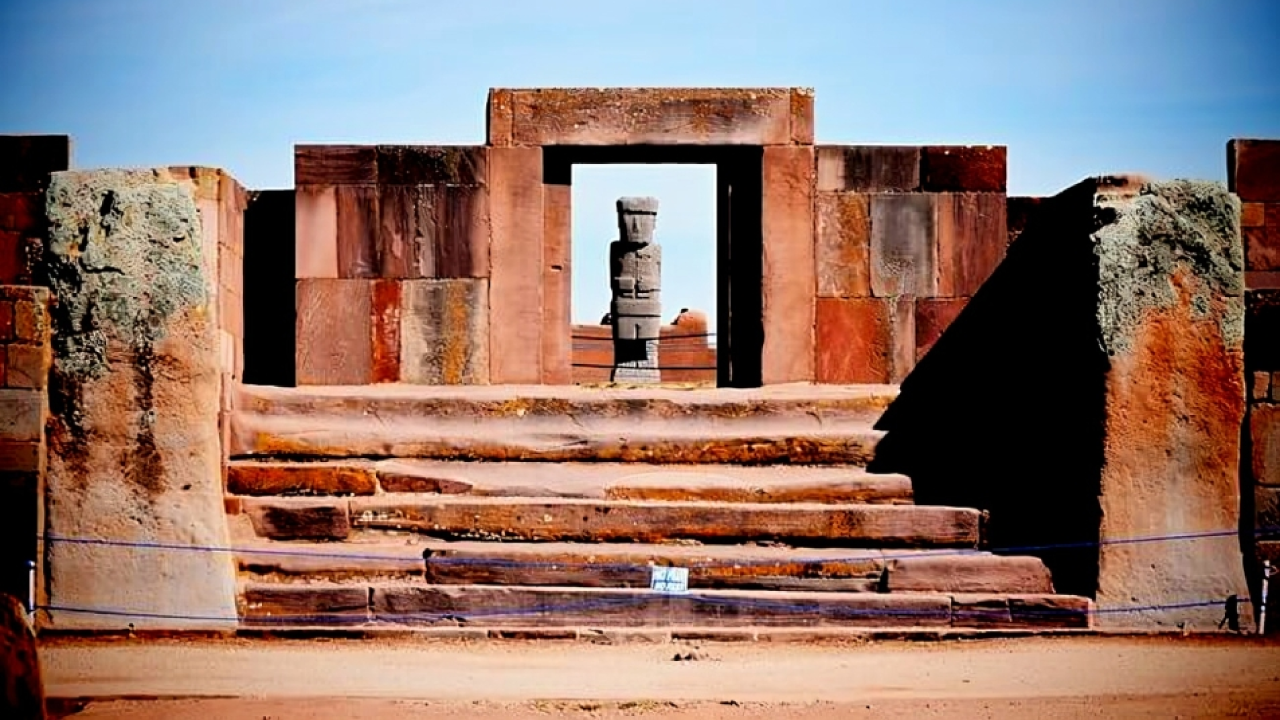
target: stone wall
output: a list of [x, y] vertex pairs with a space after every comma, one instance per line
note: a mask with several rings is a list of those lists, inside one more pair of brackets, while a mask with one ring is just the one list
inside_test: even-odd
[[817, 146], [815, 231], [817, 292], [816, 311], [816, 381], [822, 383], [899, 383], [928, 351], [1003, 258], [1009, 240], [1006, 219], [1006, 148], [998, 147], [923, 146]]
[[[662, 383], [686, 383], [715, 385], [717, 376], [717, 349], [709, 343], [706, 315], [696, 312], [684, 312], [670, 325], [661, 326], [658, 361]], [[572, 379], [574, 384], [592, 384], [607, 383], [611, 381], [613, 360], [612, 329], [606, 325], [573, 325], [572, 330]]]
[[[1241, 223], [1244, 246], [1246, 291], [1245, 362], [1249, 383], [1249, 404], [1245, 438], [1250, 461], [1243, 469], [1242, 480], [1245, 502], [1257, 542], [1251, 561], [1251, 576], [1255, 593], [1260, 592], [1261, 563], [1264, 559], [1280, 565], [1280, 140], [1232, 140], [1227, 147], [1229, 187], [1241, 201]], [[1276, 631], [1276, 623], [1270, 623], [1269, 634]], [[1280, 594], [1272, 591], [1269, 604]]]
[[42, 500], [46, 455], [44, 426], [47, 415], [46, 386], [51, 359], [50, 348], [49, 292], [43, 288], [0, 284], [0, 594], [8, 593], [25, 601], [28, 594], [29, 576], [28, 563], [39, 558], [39, 537], [43, 525]]

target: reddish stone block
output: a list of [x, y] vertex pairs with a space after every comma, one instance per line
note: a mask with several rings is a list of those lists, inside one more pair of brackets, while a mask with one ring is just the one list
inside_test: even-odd
[[1251, 471], [1254, 482], [1261, 485], [1280, 486], [1280, 405], [1272, 404], [1255, 404], [1249, 408], [1249, 432], [1251, 440]]
[[918, 363], [942, 335], [967, 304], [968, 298], [945, 299], [941, 298], [926, 298], [916, 300], [915, 311], [915, 358]]
[[763, 154], [763, 194], [762, 205], [763, 260], [762, 298], [764, 339], [761, 363], [762, 383], [812, 382], [814, 375], [814, 307], [816, 283], [815, 275], [814, 210], [814, 149], [810, 146], [765, 147]]
[[971, 297], [994, 271], [1003, 259], [1008, 241], [1006, 201], [1003, 195], [996, 193], [941, 193], [935, 199], [936, 217], [938, 292], [939, 297]]
[[543, 331], [542, 344], [543, 384], [562, 385], [572, 383], [571, 304], [571, 256], [572, 192], [569, 184], [546, 184], [544, 188], [544, 210]]
[[1007, 148], [1000, 146], [931, 146], [923, 148], [921, 167], [921, 188], [928, 192], [1005, 192], [1007, 173]]
[[822, 191], [889, 192], [910, 192], [918, 190], [920, 186], [921, 148], [913, 146], [818, 146], [817, 151], [817, 190]]
[[14, 335], [14, 302], [6, 300], [0, 300], [0, 342], [8, 342]]
[[378, 279], [373, 281], [372, 290], [372, 381], [376, 383], [391, 383], [400, 381], [401, 364], [400, 359], [402, 306], [401, 283], [395, 280]]
[[1233, 139], [1228, 144], [1228, 188], [1244, 202], [1257, 202], [1280, 203], [1280, 140]]
[[926, 194], [880, 194], [871, 196], [870, 207], [871, 211], [870, 278], [872, 294], [878, 297], [895, 297], [899, 296], [930, 297], [937, 293], [937, 244], [935, 238], [935, 196]]
[[496, 89], [490, 89], [488, 96], [486, 119], [486, 137], [488, 146], [503, 147], [513, 145], [513, 112], [514, 106], [512, 90]]
[[25, 241], [20, 233], [0, 230], [0, 284], [18, 284], [27, 274], [27, 267], [25, 247]]
[[819, 297], [870, 297], [870, 221], [869, 198], [864, 194], [821, 192], [817, 195], [816, 208], [817, 219], [816, 258], [817, 290]]
[[1255, 202], [1243, 202], [1241, 205], [1241, 213], [1240, 224], [1242, 228], [1264, 227], [1265, 223], [1265, 212], [1266, 204]]
[[542, 377], [543, 290], [542, 286], [544, 218], [541, 147], [514, 148], [491, 148], [489, 159], [490, 218], [492, 238], [490, 252], [490, 379], [493, 384], [540, 384]]
[[38, 232], [44, 217], [44, 211], [43, 207], [44, 197], [42, 193], [0, 193], [0, 229], [25, 234]]
[[50, 346], [46, 344], [14, 344], [4, 346], [6, 352], [5, 373], [5, 386], [12, 388], [43, 389], [46, 385], [52, 359]]
[[71, 142], [67, 135], [0, 135], [0, 193], [42, 191], [47, 184], [50, 173], [68, 170], [70, 166]]
[[914, 343], [914, 329], [911, 320], [910, 301], [881, 298], [858, 298], [848, 299], [818, 298], [816, 312], [815, 370], [816, 382], [834, 384], [877, 383], [899, 382], [909, 372], [911, 364], [906, 355]]
[[41, 456], [42, 442], [22, 442], [0, 441], [0, 472], [39, 472], [41, 464]]
[[487, 148], [483, 146], [414, 146], [380, 145], [376, 147], [377, 157], [377, 183], [384, 185], [482, 185], [486, 182], [487, 168]]
[[296, 370], [298, 385], [363, 385], [373, 383], [372, 362], [372, 281], [357, 279], [302, 279], [297, 281], [297, 299]]
[[1267, 371], [1254, 371], [1251, 375], [1250, 391], [1252, 400], [1266, 400], [1270, 398], [1271, 392], [1271, 383], [1272, 373]]
[[814, 141], [814, 93], [812, 88], [791, 88], [791, 142], [800, 145], [812, 145]]
[[377, 146], [337, 145], [295, 145], [295, 186], [312, 185], [373, 184], [378, 182]]
[[310, 278], [338, 278], [338, 238], [336, 190], [331, 186], [299, 185], [295, 192], [295, 238], [296, 242], [295, 277], [299, 279]]
[[556, 88], [536, 90], [513, 90], [513, 143], [526, 146], [567, 145], [791, 145], [791, 88], [744, 88], [722, 89], [680, 88], [611, 89], [589, 88]]
[[1280, 203], [1268, 203], [1262, 206], [1263, 221], [1261, 225], [1241, 226], [1246, 259], [1246, 271], [1271, 271], [1280, 270]]
[[376, 248], [378, 236], [378, 193], [376, 185], [340, 185], [335, 188], [336, 203], [338, 278], [371, 278], [377, 276]]

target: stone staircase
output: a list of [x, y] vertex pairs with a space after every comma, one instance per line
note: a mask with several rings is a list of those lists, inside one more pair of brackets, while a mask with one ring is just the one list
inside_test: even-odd
[[[240, 612], [246, 628], [469, 628], [481, 634], [614, 632], [626, 629], [654, 629], [677, 633], [741, 633], [848, 628], [1035, 630], [1090, 627], [1089, 599], [1054, 594], [1050, 574], [1039, 559], [981, 552], [983, 516], [977, 509], [915, 505], [908, 477], [867, 473], [880, 434], [871, 427], [897, 393], [892, 386], [780, 386], [750, 390], [590, 389], [567, 387], [432, 387], [387, 385], [337, 388], [238, 387], [232, 416], [227, 501], [241, 581]], [[653, 565], [689, 568], [689, 595], [669, 595], [648, 589]]]

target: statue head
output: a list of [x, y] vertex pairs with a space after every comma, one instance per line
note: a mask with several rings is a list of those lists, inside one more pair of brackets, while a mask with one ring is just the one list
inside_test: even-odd
[[648, 197], [624, 197], [618, 199], [616, 206], [618, 214], [619, 232], [619, 239], [624, 242], [640, 244], [648, 244], [652, 242], [658, 206], [658, 198]]

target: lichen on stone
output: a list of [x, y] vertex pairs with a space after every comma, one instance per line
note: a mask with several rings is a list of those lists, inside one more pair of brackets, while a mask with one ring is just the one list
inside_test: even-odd
[[1092, 237], [1099, 270], [1098, 318], [1103, 348], [1112, 357], [1129, 351], [1136, 329], [1149, 309], [1171, 308], [1180, 301], [1177, 281], [1187, 282], [1193, 316], [1209, 317], [1215, 307], [1223, 308], [1217, 321], [1226, 346], [1238, 348], [1243, 341], [1243, 249], [1239, 225], [1239, 202], [1219, 183], [1180, 180], [1145, 185], [1135, 196], [1098, 196], [1094, 204], [1098, 227]]

